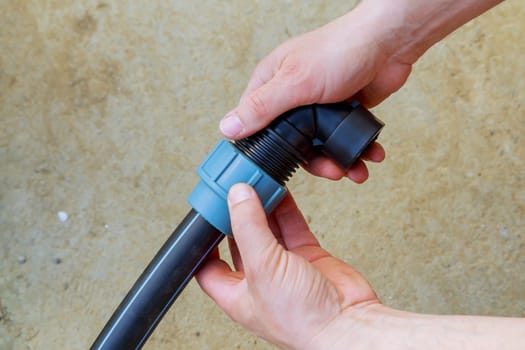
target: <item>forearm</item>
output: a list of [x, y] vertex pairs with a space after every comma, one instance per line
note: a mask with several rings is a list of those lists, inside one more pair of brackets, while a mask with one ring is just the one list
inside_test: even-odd
[[440, 349], [461, 350], [470, 349], [483, 350], [496, 349], [517, 350], [525, 349], [525, 319], [521, 318], [488, 317], [472, 316], [453, 316], [425, 315], [395, 310], [376, 303], [361, 309], [357, 308], [342, 317], [324, 330], [323, 335], [316, 339], [315, 349], [387, 349], [391, 350], [412, 349], [442, 350]]
[[378, 29], [376, 29], [379, 44], [394, 55], [410, 64], [414, 63], [425, 51], [464, 24], [502, 2], [504, 0], [431, 0], [427, 1], [415, 0], [363, 0], [355, 10], [363, 16], [369, 13], [376, 18]]

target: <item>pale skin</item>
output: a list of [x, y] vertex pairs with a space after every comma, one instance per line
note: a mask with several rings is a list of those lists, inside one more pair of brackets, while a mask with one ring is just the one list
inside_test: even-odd
[[236, 184], [230, 191], [228, 198], [235, 242], [231, 241], [233, 269], [221, 259], [216, 251], [196, 276], [202, 288], [230, 317], [256, 335], [284, 349], [429, 349], [525, 349], [525, 319], [469, 316], [447, 316], [425, 315], [395, 310], [381, 304], [368, 282], [355, 270], [320, 247], [291, 196], [286, 197], [279, 207], [267, 219], [254, 189], [245, 184]]
[[[291, 196], [287, 196], [277, 209], [267, 218], [253, 189], [243, 183], [231, 188], [228, 199], [234, 238], [230, 243], [233, 267], [224, 262], [216, 250], [196, 276], [202, 288], [233, 320], [269, 342], [285, 349], [525, 349], [525, 319], [492, 317], [423, 315], [391, 309], [381, 303], [365, 278], [347, 264], [322, 249], [307, 225]], [[429, 1], [407, 0], [364, 0], [354, 10], [317, 30], [289, 40], [274, 50], [257, 66], [239, 103], [221, 122], [221, 130], [225, 136], [234, 139], [245, 137], [262, 128], [280, 114], [296, 106], [313, 103], [325, 103], [357, 98], [368, 107], [376, 105], [399, 89], [409, 76], [412, 66], [427, 49], [463, 24], [501, 2], [494, 0], [437, 0]], [[304, 167], [314, 174], [332, 179], [347, 177], [356, 182], [366, 181], [368, 174], [364, 159], [380, 163], [385, 155], [383, 148], [376, 143], [351, 170], [345, 172], [327, 159], [317, 159]]]

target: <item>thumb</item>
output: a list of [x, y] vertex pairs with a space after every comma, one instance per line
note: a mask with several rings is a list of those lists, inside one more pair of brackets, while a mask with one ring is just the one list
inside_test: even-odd
[[[268, 253], [274, 253], [276, 249], [282, 249], [269, 227], [266, 215], [256, 193], [251, 187], [246, 184], [241, 183], [233, 186], [229, 192], [228, 199], [233, 235], [241, 256], [244, 272], [249, 280], [253, 272], [258, 270], [260, 274], [261, 272], [257, 265], [264, 262]], [[263, 268], [270, 270], [268, 265]]]
[[244, 94], [240, 100], [239, 105], [225, 116], [220, 123], [220, 129], [223, 135], [228, 138], [235, 139], [243, 138], [252, 134], [268, 125], [271, 121], [281, 114], [291, 109], [306, 103], [299, 93], [301, 89], [295, 87], [290, 76], [292, 73], [287, 74], [280, 70], [268, 81], [254, 89]]

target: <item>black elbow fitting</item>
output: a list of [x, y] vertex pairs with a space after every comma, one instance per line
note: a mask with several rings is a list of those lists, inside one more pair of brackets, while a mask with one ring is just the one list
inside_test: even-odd
[[254, 135], [235, 142], [235, 146], [283, 186], [301, 162], [306, 164], [315, 157], [322, 154], [333, 160], [344, 170], [348, 170], [373, 141], [377, 138], [384, 124], [365, 108], [356, 101], [352, 103], [344, 102], [329, 104], [316, 104], [298, 107], [283, 114], [266, 128]]

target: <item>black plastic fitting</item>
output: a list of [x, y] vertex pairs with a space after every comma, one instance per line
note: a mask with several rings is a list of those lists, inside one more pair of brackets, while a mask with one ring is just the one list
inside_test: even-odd
[[343, 170], [348, 170], [373, 141], [377, 138], [384, 124], [365, 108], [356, 101], [352, 103], [344, 102], [329, 104], [316, 104], [295, 108], [285, 113], [264, 129], [254, 135], [235, 142], [235, 146], [282, 185], [288, 180], [300, 163], [307, 163], [316, 156], [323, 154], [335, 161]]

